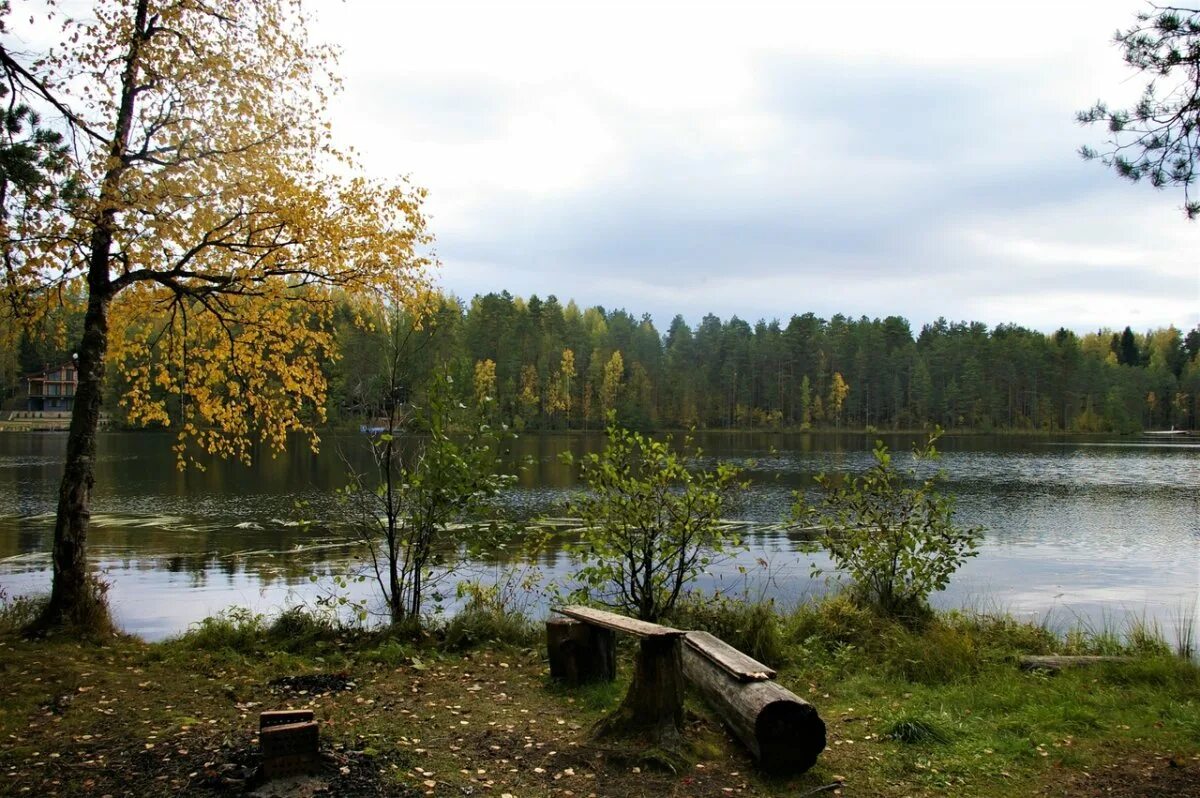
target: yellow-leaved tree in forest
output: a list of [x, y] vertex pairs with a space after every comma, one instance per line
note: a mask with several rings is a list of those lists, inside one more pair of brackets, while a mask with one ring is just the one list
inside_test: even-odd
[[0, 53], [3, 68], [31, 100], [52, 106], [71, 127], [70, 192], [61, 192], [53, 212], [6, 216], [3, 289], [5, 306], [29, 322], [71, 292], [86, 301], [84, 328], [77, 350], [79, 378], [54, 531], [52, 595], [36, 629], [107, 621], [107, 611], [87, 564], [86, 551], [98, 423], [107, 361], [117, 366], [129, 388], [119, 400], [134, 421], [167, 425], [178, 432], [176, 446], [181, 466], [199, 450], [247, 460], [257, 443], [281, 450], [292, 432], [306, 434], [315, 447], [326, 394], [321, 363], [336, 356], [330, 318], [336, 299], [347, 294], [416, 308], [427, 299], [427, 234], [421, 208], [423, 193], [403, 181], [377, 182], [363, 177], [349, 155], [335, 147], [323, 111], [337, 86], [334, 50], [309, 40], [310, 17], [298, 0], [98, 0], [85, 19], [65, 21], [63, 45], [24, 65], [7, 46]]
[[609, 412], [615, 408], [621, 390], [624, 372], [624, 361], [620, 352], [615, 350], [603, 368], [602, 380], [600, 391], [601, 412], [606, 417]]

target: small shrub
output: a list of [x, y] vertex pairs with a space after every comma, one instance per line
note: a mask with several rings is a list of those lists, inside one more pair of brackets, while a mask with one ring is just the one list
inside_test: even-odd
[[530, 646], [535, 641], [536, 631], [532, 623], [524, 615], [497, 607], [468, 606], [453, 616], [445, 626], [445, 644], [452, 649], [466, 649], [485, 643], [498, 643], [516, 646]]
[[[831, 477], [823, 474], [816, 478], [822, 494], [817, 504], [810, 506], [798, 495], [792, 513], [793, 519], [817, 524], [825, 530], [821, 540], [836, 565], [852, 579], [855, 598], [887, 615], [919, 625], [932, 616], [927, 603], [928, 594], [945, 588], [950, 578], [966, 559], [975, 555], [981, 529], [957, 527], [953, 522], [954, 500], [937, 491], [937, 477], [922, 480], [916, 487], [908, 487], [883, 441], [877, 441], [873, 454], [876, 464], [862, 476]], [[929, 460], [939, 456], [934, 445], [942, 430], [934, 432], [923, 447], [913, 449], [914, 460]]]
[[846, 594], [839, 594], [817, 602], [799, 605], [787, 618], [785, 624], [785, 639], [798, 643], [813, 639], [821, 640], [830, 650], [836, 645], [853, 645], [857, 646], [876, 645], [881, 641], [881, 627], [886, 625], [868, 608], [858, 605]]
[[454, 650], [468, 648], [487, 642], [494, 642], [520, 646], [532, 645], [536, 636], [536, 630], [527, 616], [509, 606], [511, 594], [499, 585], [486, 585], [475, 582], [462, 582], [458, 588], [458, 597], [467, 601], [460, 611], [450, 618], [444, 629], [446, 645]]
[[49, 600], [48, 595], [23, 595], [10, 598], [6, 596], [0, 596], [0, 633], [7, 634], [16, 634], [29, 627], [41, 615]]
[[258, 650], [264, 641], [266, 634], [265, 616], [253, 613], [247, 609], [234, 607], [202, 620], [192, 625], [177, 641], [182, 645], [193, 649], [210, 651], [229, 650], [239, 653], [251, 653]]
[[918, 634], [902, 628], [896, 629], [888, 641], [885, 655], [888, 668], [898, 676], [908, 681], [930, 685], [944, 684], [975, 675], [980, 669], [982, 663], [976, 641], [968, 631], [935, 622]]
[[621, 427], [610, 412], [606, 430], [606, 446], [602, 453], [585, 455], [581, 462], [582, 478], [590, 491], [573, 499], [569, 509], [581, 522], [580, 540], [569, 549], [580, 564], [572, 578], [583, 586], [577, 593], [578, 600], [593, 599], [645, 621], [657, 621], [669, 613], [691, 583], [708, 569], [714, 559], [742, 545], [737, 533], [721, 523], [724, 512], [745, 483], [740, 481], [740, 468], [723, 462], [710, 469], [702, 468], [702, 452], [685, 437], [682, 454], [673, 447], [670, 437], [660, 441]]
[[340, 638], [344, 632], [343, 628], [331, 613], [313, 612], [303, 606], [293, 606], [282, 611], [270, 622], [265, 631], [266, 641], [275, 647], [292, 652], [300, 652]]

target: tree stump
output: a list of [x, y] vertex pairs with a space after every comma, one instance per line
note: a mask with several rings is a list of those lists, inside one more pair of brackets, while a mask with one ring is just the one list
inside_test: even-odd
[[679, 748], [682, 740], [684, 692], [681, 634], [647, 636], [641, 639], [632, 682], [628, 691], [620, 706], [609, 716], [598, 722], [593, 731], [594, 737], [637, 737], [665, 749]]
[[616, 675], [616, 646], [615, 633], [611, 630], [567, 618], [554, 618], [546, 621], [547, 648], [552, 679], [573, 686], [592, 682], [613, 681]]

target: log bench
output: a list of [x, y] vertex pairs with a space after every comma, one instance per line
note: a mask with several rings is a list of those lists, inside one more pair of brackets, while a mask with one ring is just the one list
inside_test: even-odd
[[[618, 632], [632, 634], [640, 639], [633, 678], [628, 691], [620, 706], [593, 729], [596, 736], [631, 736], [645, 738], [654, 744], [667, 748], [677, 747], [681, 741], [684, 694], [681, 641], [686, 632], [584, 606], [563, 606], [552, 611], [580, 624], [608, 632], [609, 637], [593, 632], [571, 632], [566, 639], [572, 643], [587, 642], [576, 646], [564, 645], [562, 631], [552, 632], [551, 621], [547, 625], [552, 674], [556, 672], [555, 659], [559, 658], [558, 673], [603, 672], [608, 680], [615, 678], [615, 646], [611, 641], [611, 633]], [[552, 633], [561, 642], [556, 646], [552, 640]]]
[[591, 679], [615, 679], [614, 632], [630, 633], [640, 639], [633, 680], [619, 708], [595, 728], [598, 736], [617, 734], [645, 736], [657, 744], [669, 747], [679, 743], [683, 720], [684, 679], [690, 682], [765, 770], [778, 773], [797, 773], [809, 769], [826, 746], [826, 727], [813, 706], [774, 681], [777, 672], [705, 631], [684, 631], [587, 607], [567, 606], [552, 610], [565, 618], [546, 622], [552, 676], [570, 681], [584, 675]]

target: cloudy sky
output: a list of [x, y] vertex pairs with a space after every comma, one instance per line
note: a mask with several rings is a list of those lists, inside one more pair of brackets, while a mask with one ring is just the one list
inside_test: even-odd
[[[1147, 6], [1140, 0], [805, 2], [463, 2], [456, 0], [308, 0], [318, 17], [314, 35], [341, 46], [344, 90], [330, 110], [339, 137], [376, 177], [406, 174], [431, 192], [427, 203], [444, 287], [463, 297], [500, 289], [652, 314], [662, 327], [678, 312], [694, 323], [705, 314], [786, 320], [792, 314], [904, 315], [917, 326], [941, 316], [1054, 330], [1200, 324], [1200, 223], [1185, 221], [1181, 192], [1129, 184], [1075, 154], [1081, 144], [1103, 145], [1104, 130], [1079, 127], [1073, 113], [1102, 98], [1119, 107], [1135, 100], [1144, 83], [1124, 66], [1111, 35]], [[54, 31], [38, 24], [26, 36], [34, 45]], [[86, 0], [63, 0], [64, 11], [86, 14]]]
[[1079, 128], [1072, 115], [1101, 97], [1117, 103], [1135, 96], [1142, 84], [1126, 70], [1110, 37], [1142, 7], [1136, 0], [1068, 2], [705, 3], [615, 2], [482, 3], [352, 1], [320, 4], [320, 34], [342, 45], [345, 91], [333, 113], [340, 137], [356, 146], [372, 173], [406, 173], [427, 189], [444, 286], [462, 296], [502, 289], [652, 313], [661, 325], [677, 312], [694, 322], [707, 312], [756, 320], [803, 312], [906, 316], [916, 324], [941, 316], [1054, 328], [1193, 326], [1200, 320], [1199, 226], [1183, 219], [1180, 193], [1127, 184], [1074, 154], [1080, 143], [1102, 144], [1103, 130]]

